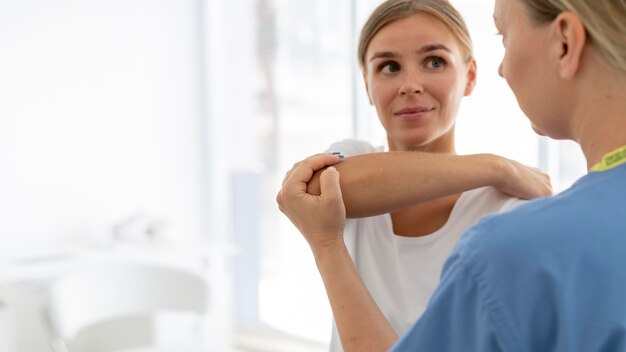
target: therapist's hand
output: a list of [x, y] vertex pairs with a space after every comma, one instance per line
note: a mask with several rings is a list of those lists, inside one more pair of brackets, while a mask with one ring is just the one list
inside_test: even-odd
[[[333, 167], [328, 167], [338, 162], [340, 158], [336, 155], [318, 154], [297, 163], [286, 175], [281, 189], [276, 198], [280, 210], [285, 214], [304, 236], [315, 254], [326, 247], [343, 244], [343, 234], [346, 218], [346, 214], [341, 192], [339, 180], [340, 176], [338, 171]], [[306, 192], [307, 186], [315, 171], [327, 167], [320, 177], [321, 195], [312, 195]]]

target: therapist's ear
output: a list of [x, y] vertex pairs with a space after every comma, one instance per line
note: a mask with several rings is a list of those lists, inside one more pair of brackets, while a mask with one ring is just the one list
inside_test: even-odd
[[559, 42], [559, 73], [561, 78], [565, 79], [569, 79], [573, 78], [579, 69], [582, 56], [587, 41], [585, 28], [580, 19], [577, 15], [571, 12], [562, 12], [556, 18], [553, 23], [554, 29], [556, 33], [556, 38]]

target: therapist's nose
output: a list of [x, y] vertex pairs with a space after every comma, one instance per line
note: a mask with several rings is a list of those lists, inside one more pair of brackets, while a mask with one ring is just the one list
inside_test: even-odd
[[498, 73], [500, 77], [504, 78], [503, 73], [503, 62], [501, 62], [498, 68]]

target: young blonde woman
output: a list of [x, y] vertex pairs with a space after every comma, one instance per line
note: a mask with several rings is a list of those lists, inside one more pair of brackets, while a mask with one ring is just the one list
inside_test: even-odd
[[[455, 156], [455, 129], [456, 117], [462, 98], [471, 94], [476, 78], [476, 63], [472, 55], [472, 44], [468, 30], [460, 14], [445, 0], [391, 0], [383, 3], [374, 11], [362, 29], [358, 51], [358, 57], [368, 95], [387, 134], [387, 148], [373, 146], [362, 141], [348, 140], [332, 145], [330, 149], [349, 157], [341, 166], [348, 176], [344, 180], [344, 196], [362, 197], [348, 208], [351, 216], [365, 217], [348, 221], [344, 235], [346, 245], [361, 276], [372, 296], [398, 335], [406, 332], [421, 314], [438, 283], [443, 264], [463, 232], [485, 215], [506, 211], [520, 204], [522, 200], [505, 194], [492, 186], [473, 189], [463, 188], [420, 204], [411, 188], [426, 188], [434, 191], [436, 181], [451, 190], [445, 183], [471, 180], [475, 175], [467, 170], [456, 178], [445, 175], [427, 180], [416, 178], [414, 174], [425, 169], [432, 170], [444, 161], [443, 156]], [[549, 194], [549, 184], [544, 174], [500, 158], [502, 164], [529, 177], [525, 179], [516, 176], [516, 182], [536, 193], [523, 195], [528, 197]], [[337, 331], [333, 328], [330, 351], [342, 351]], [[416, 152], [426, 152], [440, 155], [427, 165]], [[314, 180], [309, 186], [311, 192], [318, 186]], [[501, 175], [491, 167], [484, 170]], [[434, 183], [425, 187], [424, 182]]]
[[345, 351], [383, 351], [393, 346], [392, 351], [566, 351], [626, 351], [626, 275], [623, 268], [626, 255], [626, 128], [626, 2], [621, 0], [496, 0], [494, 18], [506, 51], [499, 71], [516, 95], [518, 102], [538, 133], [559, 139], [571, 139], [581, 145], [590, 172], [559, 195], [529, 202], [505, 214], [485, 219], [464, 234], [444, 266], [441, 281], [422, 316], [400, 340], [372, 298], [351, 261], [342, 238], [345, 216], [337, 170], [332, 166], [321, 175], [321, 197], [304, 192], [313, 172], [338, 161], [331, 156], [318, 156], [298, 165], [288, 176], [279, 197], [282, 209], [299, 228], [311, 246], [327, 291]]

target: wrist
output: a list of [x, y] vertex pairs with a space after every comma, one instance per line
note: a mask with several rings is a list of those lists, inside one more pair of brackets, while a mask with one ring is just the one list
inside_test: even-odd
[[325, 236], [328, 239], [321, 241], [317, 241], [315, 244], [309, 243], [318, 268], [321, 270], [336, 267], [333, 263], [345, 256], [346, 254], [349, 256], [347, 249], [344, 242], [342, 234], [329, 234]]
[[510, 174], [507, 165], [507, 159], [494, 154], [474, 154], [463, 156], [468, 161], [464, 163], [467, 169], [463, 172], [471, 172], [473, 177], [474, 184], [479, 187], [488, 186], [500, 187], [507, 182]]
[[513, 169], [509, 160], [501, 156], [493, 155], [493, 168], [492, 172], [496, 177], [494, 181], [494, 186], [499, 189], [503, 189], [507, 188], [513, 176]]
[[503, 157], [493, 154], [479, 154], [478, 156], [482, 158], [485, 162], [483, 163], [481, 168], [485, 174], [487, 184], [495, 187], [500, 188], [504, 186], [509, 182], [511, 175], [511, 169], [507, 159]]

